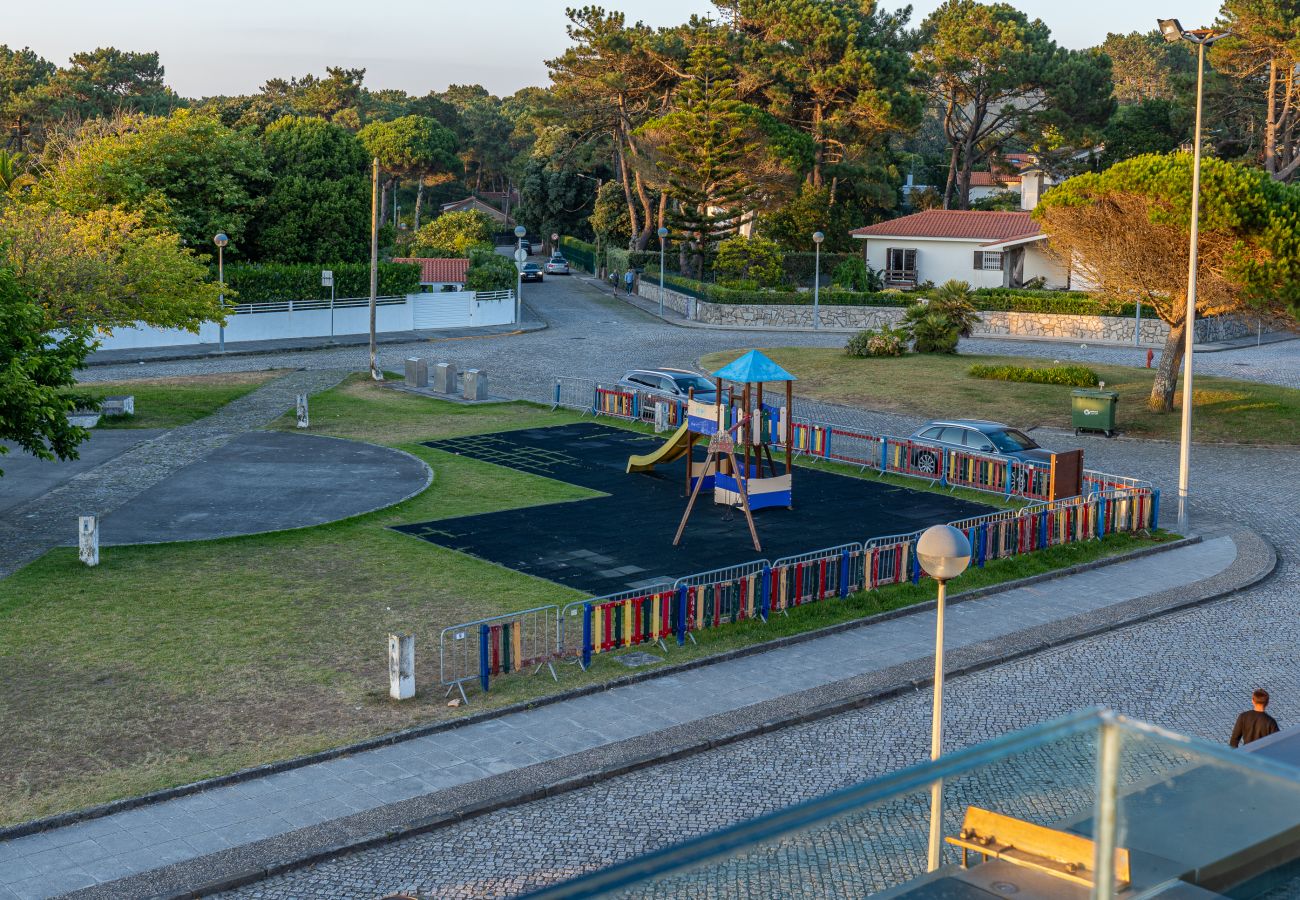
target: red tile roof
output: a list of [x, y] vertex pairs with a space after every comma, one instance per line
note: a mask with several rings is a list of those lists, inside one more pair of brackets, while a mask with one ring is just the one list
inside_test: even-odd
[[393, 258], [392, 263], [412, 263], [419, 264], [421, 268], [420, 283], [464, 283], [470, 260], [461, 258]]
[[1041, 230], [1028, 211], [985, 211], [927, 210], [874, 225], [856, 229], [850, 234], [862, 237], [903, 237], [963, 239], [977, 241], [999, 241], [1037, 235]]
[[986, 172], [971, 172], [970, 187], [1007, 186], [1020, 183], [1022, 177], [1015, 175]]

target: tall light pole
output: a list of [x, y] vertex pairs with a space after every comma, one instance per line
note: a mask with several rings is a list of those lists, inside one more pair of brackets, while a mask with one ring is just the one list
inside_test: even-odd
[[[926, 530], [918, 540], [915, 551], [920, 565], [938, 584], [934, 688], [932, 708], [931, 760], [938, 760], [942, 751], [944, 652], [944, 619], [947, 581], [960, 575], [968, 566], [971, 553], [970, 544], [964, 532], [949, 525], [936, 525]], [[936, 780], [931, 787], [931, 813], [928, 849], [928, 871], [935, 871], [939, 866], [942, 841], [942, 780]]]
[[515, 323], [521, 320], [522, 274], [526, 259], [526, 255], [523, 251], [522, 244], [523, 239], [526, 234], [526, 228], [522, 225], [517, 225], [514, 230], [517, 240], [516, 260], [517, 276], [517, 283], [515, 313]]
[[[214, 242], [218, 250], [218, 255], [220, 294], [220, 303], [224, 314], [224, 279], [223, 252], [229, 241], [228, 236], [224, 233], [219, 232], [214, 237]], [[219, 326], [219, 352], [224, 352], [225, 348], [224, 333], [224, 320]]]
[[814, 302], [813, 307], [813, 323], [814, 329], [820, 329], [819, 298], [820, 268], [820, 248], [821, 244], [824, 240], [824, 235], [821, 231], [817, 231], [811, 236], [815, 246]]
[[664, 313], [664, 270], [665, 244], [669, 231], [666, 227], [661, 227], [656, 231], [661, 243], [659, 281], [659, 314], [662, 319]]
[[378, 245], [379, 213], [378, 209], [379, 161], [375, 156], [372, 162], [372, 197], [371, 252], [369, 306], [369, 339], [370, 373], [373, 381], [383, 381], [383, 374], [378, 365], [376, 338], [376, 319], [378, 276]]
[[1187, 301], [1184, 324], [1185, 332], [1184, 366], [1181, 421], [1177, 526], [1179, 533], [1187, 534], [1189, 526], [1190, 447], [1193, 399], [1193, 352], [1194, 348], [1198, 255], [1199, 206], [1204, 63], [1206, 47], [1230, 33], [1206, 28], [1185, 31], [1177, 19], [1158, 20], [1159, 29], [1167, 42], [1175, 43], [1184, 39], [1198, 45], [1198, 65], [1193, 167], [1192, 201], [1190, 232]]

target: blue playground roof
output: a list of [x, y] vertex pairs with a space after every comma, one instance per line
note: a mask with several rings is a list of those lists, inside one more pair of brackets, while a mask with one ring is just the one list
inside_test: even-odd
[[790, 374], [759, 351], [752, 350], [712, 374], [716, 377], [739, 383], [774, 382], [796, 381], [796, 377]]

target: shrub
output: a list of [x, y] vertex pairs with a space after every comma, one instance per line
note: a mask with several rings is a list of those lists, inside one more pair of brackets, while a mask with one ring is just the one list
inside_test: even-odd
[[867, 329], [859, 332], [848, 340], [845, 350], [846, 354], [853, 357], [901, 357], [907, 352], [907, 337], [902, 331], [885, 327], [878, 330]]
[[869, 268], [863, 259], [855, 256], [840, 263], [835, 269], [832, 276], [832, 282], [835, 286], [851, 292], [879, 292], [883, 287], [883, 280], [879, 271]]
[[933, 311], [926, 304], [916, 304], [908, 308], [900, 325], [900, 330], [912, 341], [913, 349], [920, 353], [955, 353], [960, 337], [959, 326], [942, 313]]
[[978, 364], [970, 367], [968, 371], [971, 376], [982, 379], [1079, 387], [1096, 387], [1099, 383], [1098, 375], [1092, 370], [1082, 366], [1069, 365], [1046, 368], [1035, 368], [1012, 365], [991, 366]]
[[471, 263], [466, 276], [466, 289], [474, 291], [497, 291], [510, 290], [516, 287], [518, 273], [514, 263], [509, 259], [493, 250], [476, 249], [471, 251]]
[[762, 287], [777, 287], [783, 283], [785, 274], [780, 247], [774, 241], [758, 236], [748, 238], [737, 235], [720, 243], [713, 264], [713, 270], [720, 282], [753, 282]]
[[[331, 269], [334, 274], [336, 298], [369, 297], [369, 263], [325, 263], [321, 264], [227, 264], [224, 268], [225, 282], [236, 292], [240, 303], [277, 302], [296, 300], [329, 300], [331, 290], [320, 285], [322, 269]], [[407, 263], [380, 263], [378, 273], [378, 293], [382, 296], [402, 295], [419, 292], [420, 270], [418, 265]]]
[[970, 300], [971, 290], [968, 282], [955, 280], [950, 280], [932, 292], [929, 307], [930, 312], [944, 316], [956, 327], [960, 336], [968, 337], [972, 334], [973, 326], [981, 320]]

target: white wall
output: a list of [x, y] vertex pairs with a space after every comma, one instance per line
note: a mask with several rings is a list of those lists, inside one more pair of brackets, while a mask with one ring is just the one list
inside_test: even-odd
[[939, 285], [951, 279], [966, 281], [973, 287], [1003, 287], [1003, 274], [1001, 270], [976, 270], [973, 266], [974, 252], [981, 249], [981, 241], [937, 240], [924, 240], [901, 238], [873, 238], [864, 239], [867, 245], [867, 263], [874, 269], [885, 270], [887, 260], [887, 248], [915, 249], [918, 282], [931, 281]]
[[[403, 303], [376, 306], [376, 333], [410, 331], [419, 328], [451, 328], [506, 324], [514, 321], [514, 299], [477, 302], [473, 291], [409, 294]], [[336, 308], [333, 312], [333, 330], [329, 308], [229, 315], [225, 329], [226, 343], [309, 337], [321, 337], [365, 334], [369, 332], [369, 307], [364, 305]], [[116, 329], [112, 335], [100, 335], [100, 350], [111, 350], [218, 344], [220, 328], [214, 323], [205, 323], [197, 334], [175, 329], [162, 329], [145, 326]]]

